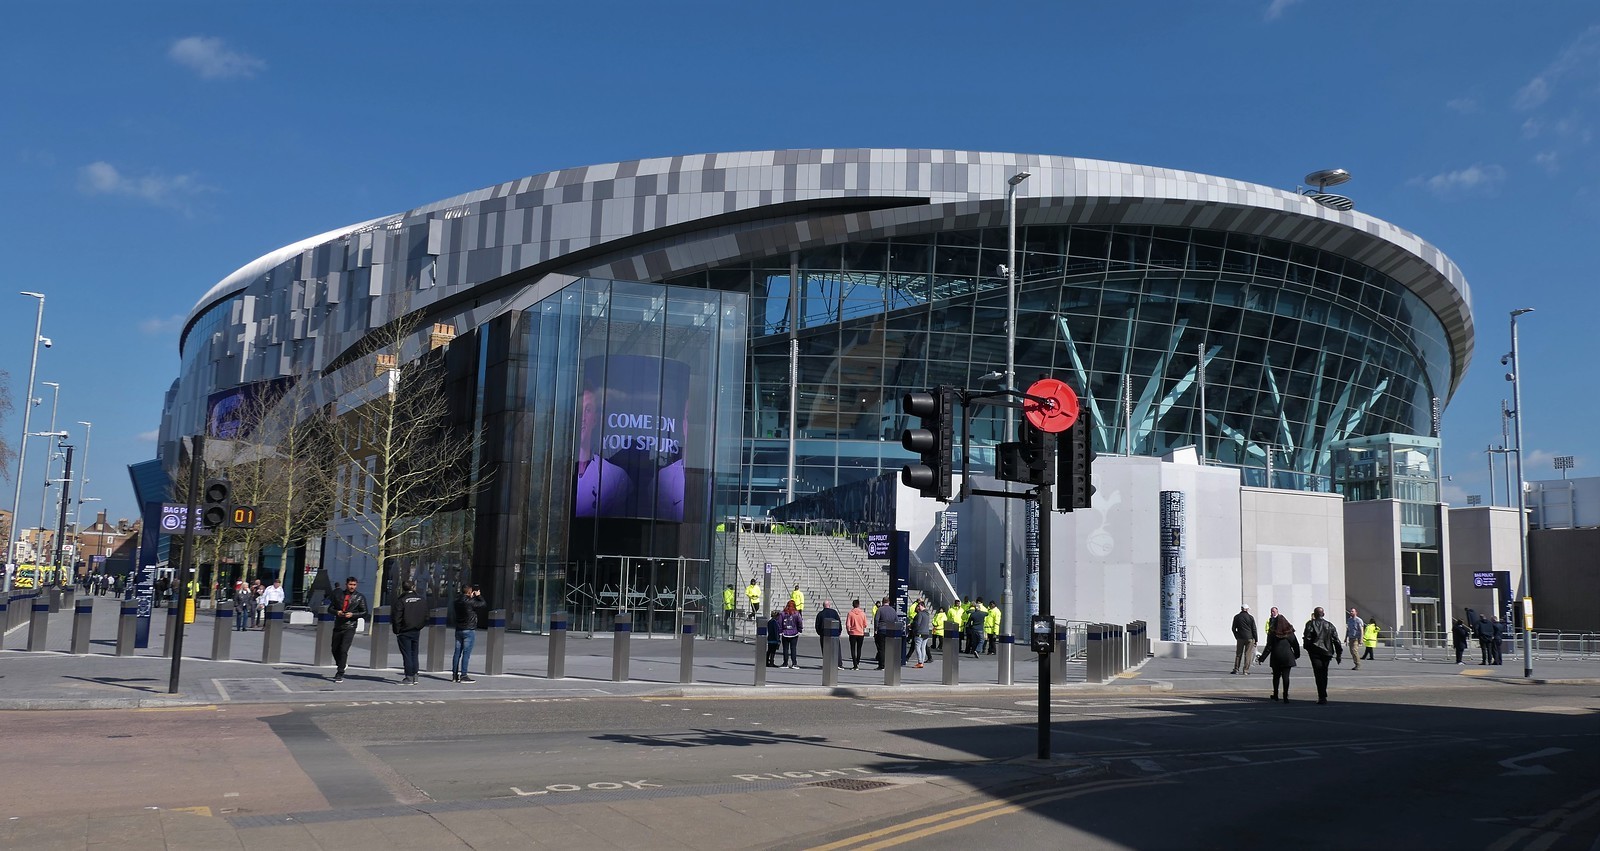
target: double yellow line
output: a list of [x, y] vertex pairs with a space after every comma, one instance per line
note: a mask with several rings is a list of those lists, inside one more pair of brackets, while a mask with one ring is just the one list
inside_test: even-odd
[[861, 851], [889, 848], [1000, 816], [1011, 814], [1052, 802], [1110, 790], [1152, 785], [1166, 781], [1150, 778], [1131, 778], [1100, 781], [1065, 789], [1049, 789], [1036, 791], [1010, 798], [969, 806], [922, 818], [815, 847], [810, 851], [838, 851], [843, 848]]

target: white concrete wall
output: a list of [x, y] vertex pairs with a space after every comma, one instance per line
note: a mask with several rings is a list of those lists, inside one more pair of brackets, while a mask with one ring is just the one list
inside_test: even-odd
[[[1400, 503], [1394, 499], [1345, 503], [1346, 580], [1347, 590], [1341, 605], [1338, 599], [1333, 606], [1327, 606], [1330, 616], [1354, 605], [1365, 619], [1378, 618], [1380, 626], [1402, 624], [1409, 630], [1411, 620], [1402, 588], [1400, 529]], [[1337, 618], [1342, 633], [1343, 619]]]
[[1530, 509], [1530, 524], [1536, 528], [1579, 528], [1600, 526], [1600, 477], [1585, 477], [1580, 478], [1531, 481], [1528, 483], [1527, 504]]
[[1464, 618], [1464, 609], [1470, 607], [1482, 611], [1493, 611], [1495, 603], [1492, 589], [1473, 588], [1473, 572], [1478, 571], [1510, 571], [1514, 593], [1521, 585], [1521, 551], [1516, 508], [1492, 506], [1472, 506], [1449, 509], [1449, 540], [1451, 548], [1449, 618]]
[[1339, 495], [1256, 488], [1242, 488], [1240, 500], [1243, 602], [1250, 604], [1259, 622], [1264, 623], [1274, 605], [1299, 629], [1317, 605], [1324, 607], [1332, 616], [1341, 610], [1346, 591], [1345, 503]]

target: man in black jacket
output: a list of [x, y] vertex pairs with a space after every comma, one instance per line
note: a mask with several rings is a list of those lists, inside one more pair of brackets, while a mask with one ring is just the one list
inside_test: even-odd
[[473, 585], [466, 585], [454, 602], [455, 628], [455, 649], [452, 661], [452, 682], [471, 684], [475, 682], [468, 674], [470, 658], [475, 642], [475, 631], [478, 626], [480, 616], [486, 605], [477, 586]]
[[1342, 649], [1336, 628], [1325, 619], [1325, 610], [1321, 607], [1315, 607], [1314, 616], [1305, 626], [1302, 638], [1302, 643], [1311, 661], [1318, 692], [1318, 704], [1327, 704], [1328, 669], [1330, 662], [1337, 660], [1342, 663]]
[[1242, 605], [1239, 613], [1234, 616], [1231, 627], [1232, 633], [1236, 640], [1236, 657], [1232, 674], [1249, 674], [1249, 669], [1254, 657], [1254, 648], [1256, 644], [1256, 623], [1247, 605]]
[[416, 591], [416, 582], [408, 580], [403, 583], [401, 594], [393, 606], [392, 624], [402, 660], [403, 673], [402, 684], [417, 685], [419, 667], [418, 652], [421, 630], [427, 625], [429, 614], [425, 598]]
[[346, 581], [343, 591], [336, 590], [330, 594], [330, 610], [334, 615], [332, 638], [332, 653], [337, 667], [333, 680], [336, 684], [343, 681], [349, 652], [355, 634], [357, 622], [368, 615], [368, 601], [359, 591], [357, 578], [350, 576]]

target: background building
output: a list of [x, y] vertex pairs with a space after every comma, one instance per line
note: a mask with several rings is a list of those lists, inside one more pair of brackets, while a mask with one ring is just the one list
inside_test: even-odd
[[[1025, 171], [1016, 193], [1019, 380], [1051, 373], [1080, 389], [1100, 452], [1155, 459], [1194, 446], [1198, 472], [1129, 479], [1129, 488], [1207, 480], [1224, 467], [1241, 486], [1333, 493], [1337, 447], [1378, 434], [1436, 437], [1435, 421], [1472, 359], [1473, 324], [1467, 283], [1447, 257], [1412, 233], [1354, 210], [1339, 196], [1283, 190], [1193, 173], [1077, 158], [916, 149], [830, 149], [716, 154], [613, 163], [532, 176], [327, 233], [264, 255], [217, 284], [197, 303], [180, 338], [181, 372], [166, 397], [160, 459], [171, 471], [180, 437], [219, 427], [233, 402], [272, 382], [313, 382], [322, 401], [338, 404], [338, 375], [357, 368], [364, 341], [403, 315], [420, 329], [402, 361], [434, 357], [449, 378], [452, 423], [482, 439], [472, 499], [458, 509], [473, 528], [464, 567], [502, 603], [530, 617], [575, 584], [590, 584], [595, 610], [640, 593], [669, 609], [734, 579], [739, 544], [717, 540], [716, 526], [809, 498], [873, 487], [903, 465], [901, 394], [941, 383], [975, 387], [1005, 364], [1009, 187]], [[374, 573], [345, 532], [305, 546], [359, 577]], [[981, 464], [1001, 438], [1000, 416], [986, 410], [970, 422], [971, 451]], [[1241, 565], [1214, 595], [1233, 602], [1248, 590], [1241, 545], [1222, 546], [1213, 557]], [[1342, 593], [1343, 543], [1326, 538], [1320, 593]], [[834, 520], [909, 529], [926, 523], [857, 513]], [[460, 331], [439, 348], [423, 338], [438, 323]], [[1108, 619], [1124, 610], [1109, 593], [1090, 607]], [[628, 482], [630, 496], [607, 496], [605, 481]], [[306, 554], [280, 559], [292, 576]], [[610, 444], [596, 453], [584, 429]], [[599, 455], [599, 480], [584, 462]]]

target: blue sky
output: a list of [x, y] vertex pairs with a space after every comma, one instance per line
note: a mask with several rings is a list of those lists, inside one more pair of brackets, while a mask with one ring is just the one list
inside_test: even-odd
[[[262, 254], [311, 235], [511, 179], [569, 166], [696, 152], [836, 146], [939, 147], [1083, 156], [1190, 170], [1292, 189], [1313, 169], [1346, 167], [1358, 209], [1416, 232], [1455, 259], [1471, 284], [1478, 335], [1473, 364], [1444, 416], [1446, 492], [1456, 505], [1489, 488], [1484, 446], [1499, 442], [1510, 309], [1538, 308], [1521, 320], [1529, 478], [1553, 478], [1552, 455], [1576, 455], [1576, 475], [1600, 474], [1589, 436], [1600, 410], [1591, 373], [1600, 350], [1599, 298], [1588, 262], [1600, 219], [1600, 9], [1589, 3], [1347, 2], [815, 3], [254, 2], [21, 2], [8, 3], [0, 39], [0, 231], [8, 238], [0, 300], [0, 358], [17, 404], [0, 424], [6, 442], [18, 440], [35, 303], [17, 290], [48, 295], [39, 379], [61, 383], [59, 421], [82, 442], [81, 419], [94, 422], [87, 493], [115, 518], [135, 516], [125, 465], [152, 457], [163, 393], [176, 374], [180, 322], [212, 284]], [[34, 524], [44, 471], [36, 440], [26, 471], [22, 523]], [[52, 400], [47, 387], [33, 427], [46, 429]]]

